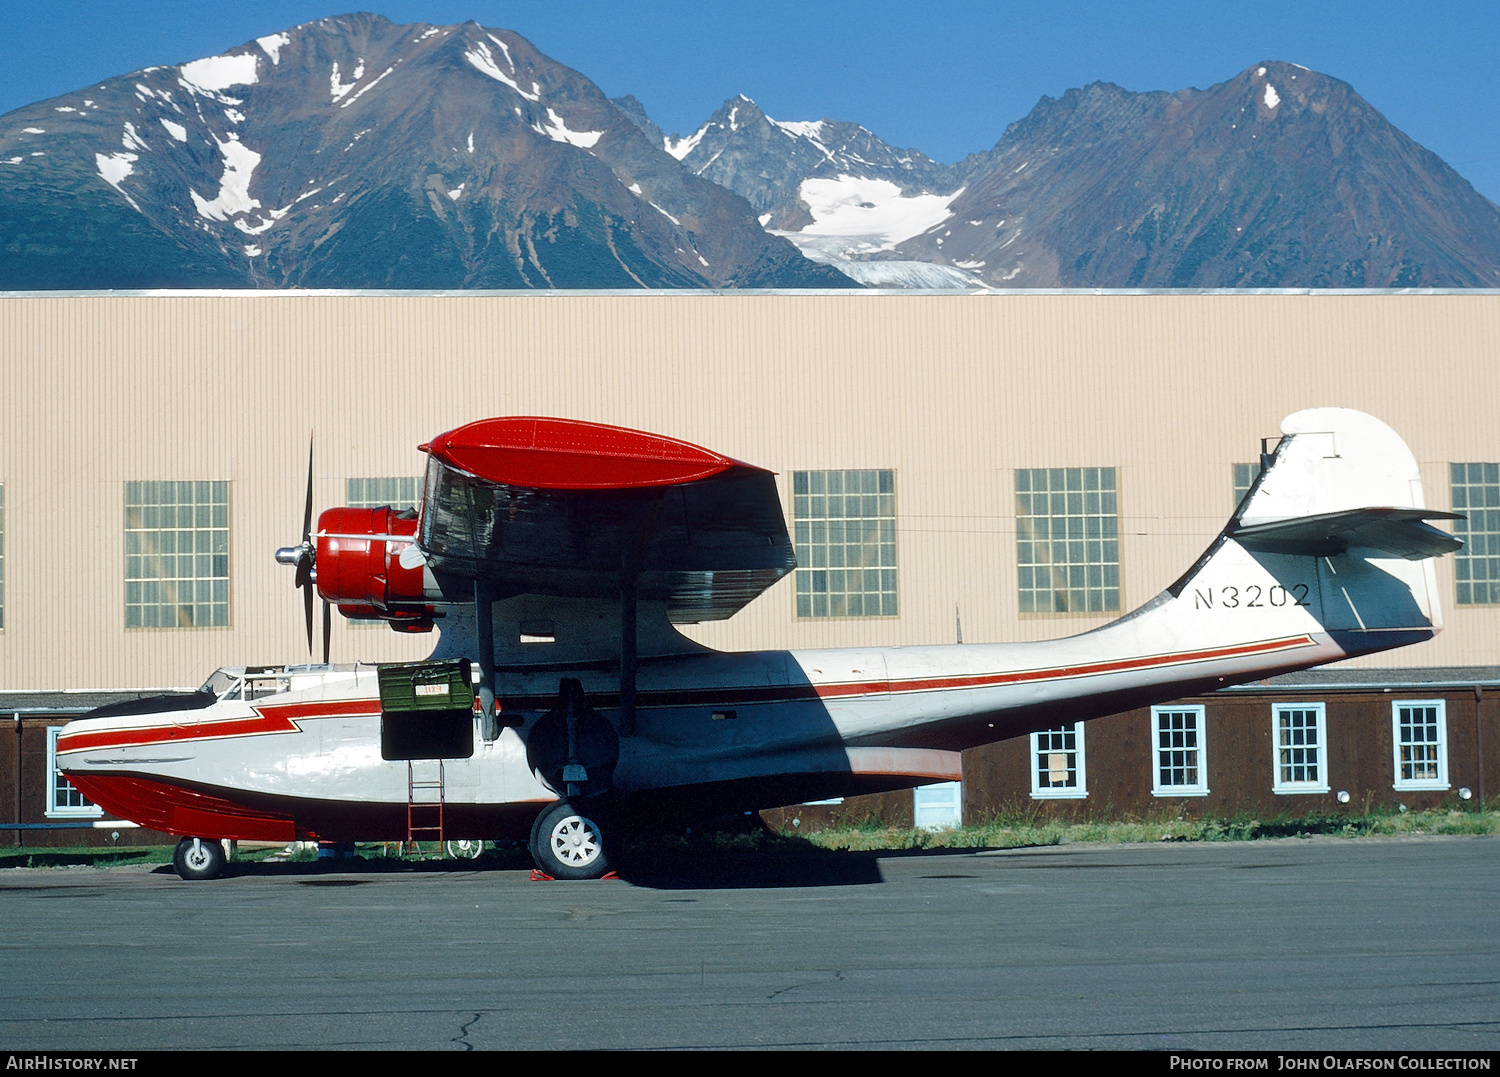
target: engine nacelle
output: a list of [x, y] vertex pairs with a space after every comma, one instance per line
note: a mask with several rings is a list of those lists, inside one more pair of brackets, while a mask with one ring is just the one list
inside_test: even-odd
[[418, 521], [414, 513], [387, 508], [340, 508], [327, 509], [319, 517], [316, 538], [316, 583], [319, 596], [338, 607], [346, 617], [388, 620], [397, 631], [429, 631], [436, 611], [430, 600], [441, 597], [434, 584], [429, 590], [421, 559], [402, 565], [401, 553], [415, 550], [413, 543]]

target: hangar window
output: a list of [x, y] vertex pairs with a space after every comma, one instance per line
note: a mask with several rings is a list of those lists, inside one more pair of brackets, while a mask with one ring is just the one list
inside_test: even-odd
[[1233, 487], [1234, 507], [1237, 509], [1260, 474], [1261, 466], [1257, 463], [1234, 463], [1233, 468]]
[[1329, 789], [1326, 756], [1326, 729], [1324, 704], [1319, 703], [1293, 703], [1274, 706], [1273, 733], [1276, 756], [1274, 763], [1273, 793], [1327, 793]]
[[795, 574], [796, 610], [798, 618], [851, 617], [893, 617], [898, 615], [894, 470], [793, 471], [793, 518], [798, 567]]
[[420, 480], [415, 477], [372, 477], [346, 479], [346, 505], [356, 508], [376, 508], [387, 506], [400, 510], [416, 508], [420, 497]]
[[102, 809], [89, 801], [67, 781], [56, 765], [56, 742], [64, 726], [55, 726], [47, 728], [47, 768], [49, 776], [48, 797], [45, 812], [46, 817], [96, 817], [102, 814]]
[[1030, 734], [1032, 766], [1031, 771], [1032, 797], [1040, 799], [1086, 798], [1087, 794], [1084, 743], [1084, 722], [1078, 722]]
[[1454, 536], [1464, 541], [1464, 547], [1454, 554], [1456, 603], [1460, 605], [1500, 604], [1500, 464], [1492, 463], [1450, 463], [1451, 503], [1454, 512], [1464, 513], [1467, 519], [1453, 521]]
[[1448, 788], [1445, 700], [1424, 700], [1420, 701], [1394, 701], [1392, 705], [1395, 776], [1394, 788], [1398, 790], [1444, 790]]
[[0, 629], [4, 628], [4, 486], [0, 483]]
[[125, 483], [125, 622], [127, 628], [176, 628], [229, 625], [229, 483], [221, 481], [134, 481]]
[[1120, 607], [1116, 474], [1114, 468], [1082, 468], [1024, 469], [1015, 471], [1019, 604], [1021, 613], [1085, 613], [1118, 611]]
[[1201, 706], [1152, 707], [1152, 724], [1155, 740], [1155, 765], [1153, 775], [1153, 796], [1200, 796], [1208, 793], [1204, 744], [1205, 707]]

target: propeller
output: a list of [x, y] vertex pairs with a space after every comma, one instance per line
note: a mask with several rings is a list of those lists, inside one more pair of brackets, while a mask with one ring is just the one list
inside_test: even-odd
[[[303, 604], [309, 654], [313, 653], [314, 593], [316, 589], [316, 546], [311, 533], [313, 502], [313, 442], [310, 434], [309, 443], [309, 455], [302, 539], [298, 546], [277, 549], [275, 556], [278, 563], [295, 566], [295, 586], [303, 591]], [[323, 600], [322, 649], [324, 665], [329, 663], [331, 628], [331, 608], [327, 600]]]

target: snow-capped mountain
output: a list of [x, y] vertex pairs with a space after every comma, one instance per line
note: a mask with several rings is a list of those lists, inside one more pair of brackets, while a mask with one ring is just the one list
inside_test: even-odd
[[[925, 259], [908, 262], [869, 259], [947, 217], [947, 206], [961, 186], [961, 169], [937, 163], [916, 149], [897, 149], [858, 124], [829, 120], [786, 122], [771, 118], [751, 99], [741, 94], [729, 100], [692, 135], [663, 137], [664, 148], [694, 174], [718, 182], [746, 198], [759, 213], [761, 223], [769, 230], [794, 242], [809, 258], [835, 266], [864, 283], [900, 287], [967, 287], [979, 283], [966, 272]], [[643, 130], [658, 130], [642, 110], [631, 115]]]
[[1104, 82], [1041, 101], [990, 150], [945, 167], [913, 150], [897, 151], [854, 124], [774, 121], [743, 96], [730, 101], [692, 136], [665, 139], [666, 148], [697, 174], [724, 184], [750, 200], [767, 227], [797, 243], [804, 253], [868, 284], [927, 287], [1267, 287], [1500, 286], [1500, 211], [1436, 156], [1410, 140], [1344, 83], [1293, 64], [1267, 61], [1207, 90], [1134, 93]]
[[1041, 101], [1025, 119], [1011, 126], [993, 150], [967, 163], [966, 189], [950, 203], [948, 218], [896, 246], [897, 256], [962, 267], [998, 287], [1271, 287], [1500, 286], [1500, 211], [1439, 158], [1401, 133], [1345, 83], [1290, 63], [1265, 62], [1207, 90], [1133, 93], [1103, 82]]
[[683, 169], [583, 76], [545, 57], [516, 33], [477, 26], [400, 26], [374, 15], [349, 15], [311, 23], [181, 66], [149, 68], [0, 116], [0, 288], [243, 286], [474, 288], [541, 287], [848, 287], [850, 280], [801, 256], [792, 245], [763, 231], [744, 199]]

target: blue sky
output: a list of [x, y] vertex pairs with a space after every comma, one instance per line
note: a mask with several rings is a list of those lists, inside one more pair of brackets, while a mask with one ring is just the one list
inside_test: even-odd
[[0, 112], [144, 66], [181, 63], [317, 18], [363, 7], [400, 22], [456, 23], [470, 19], [520, 32], [550, 56], [583, 72], [612, 96], [633, 92], [667, 131], [690, 132], [726, 98], [744, 91], [776, 119], [834, 118], [859, 122], [898, 146], [914, 146], [945, 162], [988, 147], [1042, 96], [1103, 79], [1136, 91], [1213, 85], [1264, 59], [1290, 60], [1345, 80], [1410, 136], [1437, 153], [1491, 199], [1500, 203], [1500, 3], [1281, 0], [1096, 2], [1068, 0], [905, 0], [739, 0], [735, 3], [607, 0], [372, 0], [343, 7], [334, 0], [0, 0]]

